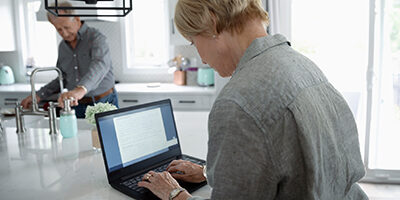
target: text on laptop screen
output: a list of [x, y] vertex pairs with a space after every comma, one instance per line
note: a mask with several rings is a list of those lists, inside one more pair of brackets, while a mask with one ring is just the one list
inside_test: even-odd
[[178, 143], [174, 121], [170, 104], [169, 103], [131, 110], [102, 117], [98, 119], [98, 123], [101, 133], [104, 149], [106, 155], [108, 168], [110, 172], [117, 170], [162, 153], [167, 151], [172, 148], [176, 148]]

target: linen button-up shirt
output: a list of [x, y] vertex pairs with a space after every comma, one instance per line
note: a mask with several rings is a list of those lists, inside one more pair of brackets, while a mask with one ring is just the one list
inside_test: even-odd
[[[78, 32], [77, 37], [78, 42], [74, 50], [64, 39], [59, 45], [58, 59], [56, 67], [62, 71], [64, 88], [72, 91], [76, 86], [81, 85], [85, 87], [89, 92], [85, 95], [89, 97], [99, 95], [114, 87], [115, 82], [109, 47], [106, 41], [106, 37], [96, 29], [88, 26], [84, 22]], [[57, 78], [40, 89], [37, 93], [40, 98], [47, 97], [55, 93], [59, 93], [59, 82]]]
[[207, 172], [208, 182], [212, 189], [211, 199], [272, 199], [279, 200], [302, 199], [312, 200], [321, 199], [325, 200], [368, 199], [357, 183], [365, 174], [363, 163], [361, 159], [357, 128], [352, 113], [343, 97], [328, 81], [321, 71], [314, 63], [291, 48], [286, 39], [281, 35], [275, 35], [258, 38], [252, 42], [242, 57], [231, 79], [221, 91], [214, 104], [209, 116], [209, 136], [207, 160]]

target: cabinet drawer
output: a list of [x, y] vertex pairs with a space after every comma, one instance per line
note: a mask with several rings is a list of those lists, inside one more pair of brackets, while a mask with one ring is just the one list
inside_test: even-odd
[[209, 110], [210, 108], [210, 97], [208, 96], [195, 96], [190, 95], [186, 96], [176, 96], [172, 98], [172, 102], [174, 110]]
[[1, 93], [0, 103], [0, 107], [7, 108], [12, 108], [16, 106], [16, 102], [21, 102], [24, 98], [28, 96], [28, 94], [22, 93]]
[[121, 108], [136, 105], [167, 99], [171, 99], [172, 106], [174, 110], [211, 110], [212, 101], [211, 103], [212, 96], [200, 95], [184, 95], [158, 94], [146, 95], [122, 94], [118, 96], [119, 100], [119, 107]]
[[159, 96], [155, 96], [141, 95], [143, 96], [137, 95], [119, 95], [119, 107], [121, 108], [136, 105], [138, 105], [155, 101], [163, 99], [166, 99]]
[[130, 97], [132, 98], [118, 98], [120, 99], [119, 103], [119, 107], [121, 108], [130, 106], [142, 104], [146, 102], [146, 101], [141, 98], [134, 98]]
[[4, 98], [3, 101], [3, 105], [6, 106], [15, 106], [16, 104], [17, 101], [18, 103], [19, 99], [17, 98]]

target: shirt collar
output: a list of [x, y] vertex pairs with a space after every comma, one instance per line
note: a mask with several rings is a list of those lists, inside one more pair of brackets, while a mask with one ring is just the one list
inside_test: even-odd
[[86, 31], [88, 28], [88, 27], [84, 21], [82, 21], [82, 24], [79, 30], [78, 31], [77, 36], [77, 40], [80, 40], [82, 36]]
[[256, 38], [250, 45], [246, 50], [244, 54], [240, 60], [239, 63], [232, 76], [236, 74], [239, 71], [246, 66], [246, 63], [263, 52], [269, 49], [282, 44], [287, 43], [290, 47], [290, 44], [284, 36], [279, 34], [274, 34], [276, 35], [269, 35], [264, 37]]

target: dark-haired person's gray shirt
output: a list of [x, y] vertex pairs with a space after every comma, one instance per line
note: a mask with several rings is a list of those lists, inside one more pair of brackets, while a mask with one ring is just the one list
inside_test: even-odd
[[216, 100], [209, 116], [209, 135], [207, 163], [208, 184], [213, 188], [211, 199], [274, 199], [283, 200], [298, 199], [315, 200], [319, 199], [324, 200], [369, 199], [357, 183], [365, 174], [363, 163], [361, 157], [356, 124], [351, 111], [341, 94], [331, 85], [321, 71], [314, 63], [291, 48], [285, 38], [281, 35], [273, 35], [256, 39], [246, 51], [231, 79], [223, 89]]
[[[96, 29], [88, 26], [83, 21], [83, 23], [77, 34], [77, 45], [74, 49], [64, 40], [59, 44], [58, 53], [57, 67], [62, 71], [64, 80], [64, 87], [71, 91], [77, 86], [84, 86], [89, 91], [85, 96], [91, 97], [99, 95], [114, 87], [115, 79], [112, 70], [111, 54], [105, 36]], [[59, 93], [59, 82], [57, 78], [40, 89], [37, 93], [40, 98], [48, 97], [55, 93]]]

